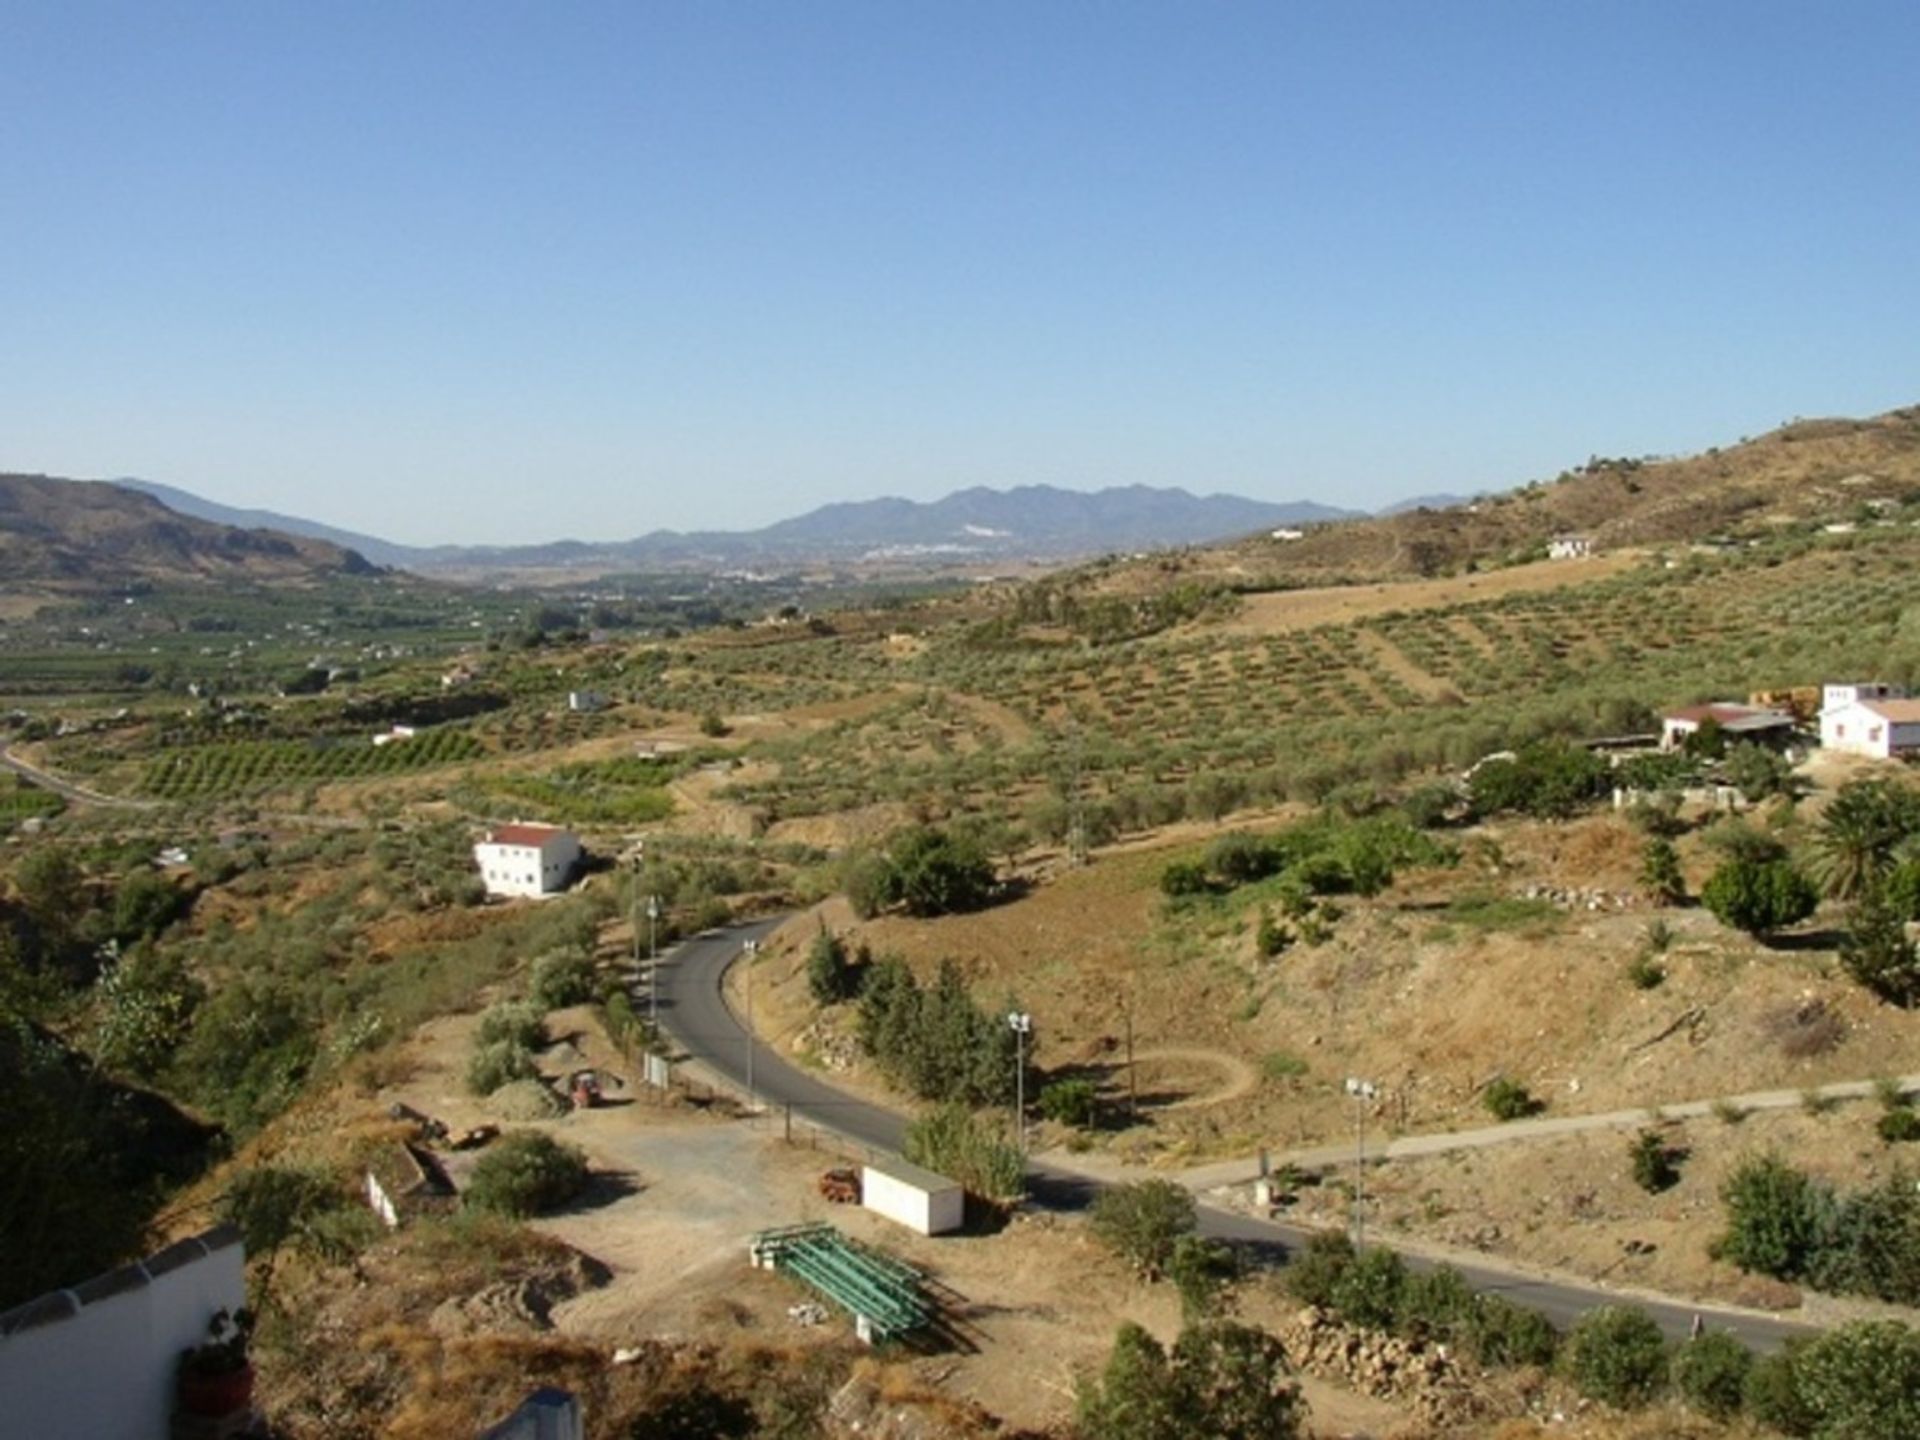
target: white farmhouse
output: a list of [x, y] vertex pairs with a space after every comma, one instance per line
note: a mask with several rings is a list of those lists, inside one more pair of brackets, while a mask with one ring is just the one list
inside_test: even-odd
[[535, 824], [513, 824], [496, 827], [485, 840], [475, 845], [475, 857], [489, 895], [538, 897], [556, 893], [565, 888], [581, 858], [581, 847], [576, 836], [562, 828]]
[[1763, 742], [1783, 740], [1792, 734], [1796, 723], [1792, 714], [1778, 708], [1730, 702], [1715, 702], [1667, 712], [1662, 718], [1661, 749], [1671, 751], [1679, 748], [1709, 720], [1716, 724], [1729, 741], [1742, 740]]
[[1832, 750], [1888, 760], [1920, 751], [1920, 701], [1909, 699], [1902, 688], [1879, 682], [1824, 685], [1820, 723], [1821, 745]]
[[1548, 558], [1557, 560], [1590, 558], [1593, 553], [1593, 543], [1591, 537], [1585, 535], [1567, 534], [1554, 537], [1548, 543]]
[[568, 692], [568, 710], [575, 713], [595, 713], [607, 708], [609, 702], [604, 694], [589, 690], [574, 690]]

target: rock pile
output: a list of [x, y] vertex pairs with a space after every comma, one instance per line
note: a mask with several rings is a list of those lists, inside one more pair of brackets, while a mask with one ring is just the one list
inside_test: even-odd
[[1534, 884], [1525, 887], [1521, 892], [1521, 899], [1544, 901], [1566, 909], [1599, 912], [1622, 910], [1637, 908], [1643, 904], [1643, 897], [1631, 892], [1616, 892], [1594, 889], [1571, 888]]
[[1395, 1400], [1428, 1425], [1451, 1425], [1473, 1417], [1478, 1408], [1470, 1377], [1444, 1346], [1346, 1325], [1325, 1310], [1308, 1306], [1276, 1329], [1293, 1363], [1304, 1372], [1341, 1383], [1374, 1397]]

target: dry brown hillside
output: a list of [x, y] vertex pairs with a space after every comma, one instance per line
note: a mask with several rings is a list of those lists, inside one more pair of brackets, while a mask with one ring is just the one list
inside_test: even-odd
[[324, 542], [266, 530], [245, 529], [184, 517], [152, 498], [105, 482], [81, 482], [36, 475], [0, 474], [0, 572], [9, 591], [78, 591], [126, 584], [130, 580], [158, 582], [208, 580], [304, 581], [332, 573], [369, 573], [375, 568], [355, 552]]
[[1920, 405], [1869, 418], [1796, 421], [1760, 437], [1681, 459], [1595, 458], [1558, 477], [1463, 505], [1318, 527], [1296, 541], [1259, 537], [1095, 569], [1098, 589], [1119, 592], [1156, 590], [1173, 580], [1215, 580], [1250, 588], [1274, 588], [1441, 574], [1538, 555], [1553, 536], [1574, 533], [1590, 536], [1596, 551], [1752, 535], [1799, 522], [1868, 523], [1880, 504], [1920, 490]]

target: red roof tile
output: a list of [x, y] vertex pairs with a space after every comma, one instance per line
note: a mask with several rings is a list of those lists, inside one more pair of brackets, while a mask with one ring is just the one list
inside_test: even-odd
[[532, 824], [510, 824], [497, 827], [488, 834], [490, 843], [503, 845], [541, 848], [551, 839], [563, 833], [558, 827]]

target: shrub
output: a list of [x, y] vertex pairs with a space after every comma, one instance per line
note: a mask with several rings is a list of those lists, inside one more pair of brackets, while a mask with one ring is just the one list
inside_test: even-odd
[[1757, 1358], [1748, 1370], [1743, 1387], [1743, 1407], [1754, 1420], [1788, 1437], [1807, 1437], [1813, 1434], [1819, 1418], [1801, 1397], [1798, 1380], [1799, 1356], [1804, 1353], [1805, 1341], [1790, 1341], [1781, 1352]]
[[1641, 1131], [1631, 1145], [1630, 1156], [1635, 1183], [1650, 1195], [1667, 1190], [1677, 1183], [1680, 1177], [1676, 1163], [1676, 1153], [1658, 1130], [1648, 1129]]
[[1292, 1440], [1301, 1433], [1305, 1409], [1279, 1340], [1253, 1327], [1218, 1321], [1184, 1327], [1170, 1354], [1142, 1328], [1130, 1322], [1121, 1326], [1100, 1376], [1082, 1381], [1076, 1393], [1077, 1430], [1094, 1440], [1182, 1440], [1199, 1434], [1225, 1440]]
[[1512, 1121], [1535, 1115], [1545, 1108], [1543, 1103], [1535, 1099], [1524, 1084], [1502, 1075], [1490, 1083], [1484, 1092], [1483, 1101], [1488, 1111], [1501, 1121]]
[[1567, 818], [1604, 794], [1612, 779], [1606, 762], [1586, 749], [1558, 741], [1536, 741], [1520, 749], [1513, 758], [1482, 762], [1468, 783], [1473, 813], [1486, 816], [1514, 810], [1541, 818]]
[[1241, 1270], [1238, 1254], [1229, 1246], [1190, 1234], [1180, 1236], [1175, 1240], [1167, 1266], [1167, 1274], [1180, 1295], [1183, 1316], [1188, 1324], [1197, 1323], [1211, 1317], [1224, 1307], [1226, 1294], [1239, 1277]]
[[1920, 958], [1906, 932], [1906, 921], [1880, 889], [1868, 890], [1852, 908], [1841, 947], [1841, 964], [1855, 981], [1890, 1003], [1909, 1008], [1920, 1002]]
[[1624, 1409], [1636, 1408], [1650, 1402], [1664, 1386], [1668, 1367], [1667, 1345], [1656, 1323], [1641, 1310], [1607, 1305], [1586, 1315], [1570, 1334], [1564, 1358], [1568, 1376], [1584, 1396]]
[[1749, 803], [1757, 803], [1772, 796], [1791, 793], [1793, 783], [1792, 767], [1781, 754], [1764, 746], [1750, 742], [1741, 742], [1730, 747], [1725, 757], [1724, 766], [1728, 781], [1738, 789]]
[[1427, 1273], [1408, 1275], [1402, 1287], [1399, 1303], [1399, 1328], [1417, 1337], [1448, 1344], [1459, 1343], [1470, 1331], [1478, 1298], [1456, 1269], [1443, 1265]]
[[1702, 902], [1723, 923], [1756, 936], [1768, 934], [1810, 917], [1818, 907], [1818, 893], [1812, 882], [1787, 860], [1763, 862], [1732, 860], [1718, 868], [1701, 893]]
[[1158, 1279], [1170, 1264], [1177, 1239], [1193, 1231], [1196, 1221], [1194, 1198], [1184, 1187], [1161, 1178], [1113, 1186], [1100, 1194], [1089, 1212], [1089, 1226], [1094, 1236], [1134, 1266], [1147, 1279]]
[[1642, 951], [1630, 964], [1627, 972], [1630, 983], [1637, 989], [1650, 991], [1665, 982], [1667, 975], [1665, 967], [1654, 955]]
[[1669, 839], [1657, 836], [1648, 841], [1644, 849], [1640, 875], [1641, 883], [1647, 892], [1667, 904], [1676, 904], [1685, 899], [1686, 890], [1677, 850]]
[[1754, 1364], [1754, 1355], [1730, 1333], [1709, 1331], [1675, 1350], [1671, 1368], [1672, 1385], [1689, 1407], [1713, 1419], [1726, 1421], [1738, 1414], [1744, 1406], [1746, 1386]]
[[1920, 1112], [1903, 1107], [1887, 1111], [1880, 1116], [1876, 1127], [1880, 1138], [1888, 1143], [1903, 1143], [1920, 1140]]
[[970, 1194], [997, 1206], [1017, 1201], [1024, 1188], [1024, 1164], [1019, 1150], [1005, 1141], [963, 1105], [948, 1102], [922, 1115], [908, 1125], [902, 1151], [908, 1160], [951, 1178]]
[[974, 835], [948, 832], [932, 827], [919, 827], [906, 832], [890, 843], [887, 858], [891, 873], [888, 893], [913, 916], [928, 917], [978, 909], [990, 899], [996, 880], [993, 866]]
[[1169, 864], [1162, 872], [1160, 882], [1162, 892], [1172, 900], [1208, 893], [1212, 885], [1205, 864], [1198, 861], [1178, 861]]
[[482, 1014], [476, 1032], [476, 1042], [482, 1046], [505, 1043], [530, 1051], [542, 1047], [546, 1042], [544, 1014], [539, 1006], [530, 1002], [502, 1002], [491, 1007]]
[[1306, 1244], [1290, 1261], [1284, 1273], [1287, 1289], [1304, 1304], [1332, 1310], [1336, 1291], [1343, 1275], [1354, 1262], [1355, 1252], [1350, 1238], [1342, 1231], [1319, 1231], [1310, 1236]]
[[1091, 1081], [1084, 1079], [1069, 1079], [1049, 1083], [1040, 1090], [1038, 1105], [1043, 1117], [1053, 1121], [1080, 1129], [1091, 1128], [1097, 1116], [1098, 1100], [1096, 1088]]
[[1292, 934], [1288, 928], [1276, 920], [1269, 910], [1262, 906], [1259, 916], [1255, 939], [1257, 951], [1263, 956], [1273, 958], [1283, 953], [1292, 942]]
[[466, 1077], [469, 1090], [477, 1096], [488, 1096], [511, 1082], [537, 1078], [538, 1069], [531, 1052], [509, 1038], [478, 1046], [470, 1059]]
[[1817, 1338], [1795, 1357], [1794, 1379], [1799, 1398], [1816, 1420], [1813, 1433], [1825, 1440], [1863, 1440], [1920, 1435], [1920, 1334], [1902, 1323], [1886, 1320], [1854, 1322]]
[[1714, 1254], [1743, 1268], [1790, 1281], [1806, 1275], [1819, 1242], [1822, 1211], [1826, 1208], [1827, 1196], [1810, 1178], [1774, 1155], [1752, 1158], [1738, 1166], [1722, 1187], [1721, 1196], [1727, 1211], [1728, 1229], [1714, 1244]]
[[1219, 836], [1209, 846], [1206, 853], [1206, 868], [1226, 886], [1231, 888], [1261, 880], [1278, 872], [1282, 867], [1284, 856], [1279, 846], [1264, 838], [1244, 831], [1235, 831]]
[[539, 957], [533, 964], [530, 991], [533, 1004], [543, 1012], [585, 1003], [595, 997], [595, 967], [590, 957], [579, 951], [554, 951]]
[[1552, 1364], [1560, 1346], [1560, 1336], [1550, 1321], [1538, 1312], [1511, 1302], [1497, 1295], [1481, 1295], [1472, 1315], [1466, 1342], [1482, 1364], [1491, 1367], [1546, 1366]]
[[507, 1134], [487, 1149], [473, 1169], [462, 1202], [474, 1209], [521, 1218], [542, 1214], [570, 1202], [585, 1188], [589, 1172], [585, 1154], [540, 1132], [520, 1131]]
[[807, 970], [809, 991], [815, 1003], [822, 1006], [838, 1003], [851, 998], [857, 993], [859, 973], [849, 955], [845, 943], [822, 925], [809, 948]]
[[1015, 1088], [1016, 1039], [1001, 1015], [987, 1013], [974, 1003], [956, 966], [944, 961], [932, 985], [922, 987], [899, 959], [887, 959], [866, 970], [856, 1021], [861, 1044], [889, 1077], [923, 1099], [993, 1105], [1010, 1099]]
[[1333, 1289], [1333, 1309], [1348, 1323], [1370, 1329], [1392, 1331], [1399, 1322], [1407, 1277], [1404, 1264], [1395, 1252], [1376, 1246], [1360, 1254], [1345, 1267]]

